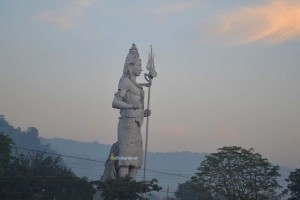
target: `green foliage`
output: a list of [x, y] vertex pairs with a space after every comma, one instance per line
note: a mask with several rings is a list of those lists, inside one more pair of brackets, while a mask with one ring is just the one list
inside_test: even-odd
[[181, 200], [211, 200], [212, 198], [212, 197], [209, 191], [205, 190], [205, 189], [202, 185], [201, 187], [198, 183], [197, 185], [192, 182], [190, 180], [178, 185], [178, 188], [175, 194], [176, 197]]
[[12, 145], [15, 143], [7, 136], [2, 133], [0, 133], [0, 177], [2, 174], [2, 176], [7, 172], [11, 158]]
[[219, 152], [210, 154], [206, 158], [201, 164], [196, 175], [192, 178], [192, 182], [197, 185], [203, 186], [209, 190], [213, 195], [214, 199], [220, 199], [225, 198], [231, 200], [236, 200], [240, 199], [249, 200], [274, 200], [279, 199], [279, 195], [276, 194], [275, 190], [280, 187], [276, 179], [279, 175], [278, 171], [279, 167], [271, 164], [258, 153], [254, 153], [254, 149], [249, 149], [249, 150], [234, 146], [227, 147], [219, 148]]
[[160, 191], [162, 188], [157, 185], [157, 180], [153, 179], [149, 181], [141, 181], [139, 182], [133, 179], [128, 176], [116, 179], [108, 179], [103, 182], [98, 182], [98, 189], [100, 189], [104, 198], [104, 200], [108, 200], [123, 199], [130, 200], [143, 199], [142, 194], [146, 192], [148, 193], [152, 191]]
[[285, 192], [290, 192], [291, 198], [290, 196], [289, 200], [299, 200], [300, 198], [300, 167], [299, 169], [295, 169], [295, 171], [291, 172], [287, 180], [289, 183], [287, 187], [289, 189]]
[[[10, 150], [6, 148], [5, 155], [10, 155], [8, 159], [5, 173], [0, 173], [0, 194], [1, 200], [16, 199], [28, 200], [35, 199], [46, 200], [50, 199], [63, 200], [67, 199], [80, 200], [92, 199], [94, 191], [92, 184], [85, 178], [80, 178], [63, 165], [61, 157], [33, 151], [26, 154], [16, 152], [13, 157]], [[7, 136], [3, 137], [0, 133], [0, 138], [3, 143], [11, 143], [11, 140]], [[6, 147], [12, 148], [8, 145], [1, 145], [1, 148]]]
[[[88, 183], [86, 179], [77, 177], [75, 175], [71, 170], [66, 168], [62, 163], [61, 158], [56, 156], [47, 156], [43, 153], [30, 152], [29, 154], [19, 154], [14, 161], [13, 165], [14, 171], [18, 172], [16, 178], [14, 179], [19, 181], [14, 185], [14, 188], [25, 196], [31, 196], [34, 194], [38, 194], [47, 197], [59, 199], [86, 199], [89, 195], [92, 199], [93, 189]], [[85, 187], [88, 190], [84, 190]]]

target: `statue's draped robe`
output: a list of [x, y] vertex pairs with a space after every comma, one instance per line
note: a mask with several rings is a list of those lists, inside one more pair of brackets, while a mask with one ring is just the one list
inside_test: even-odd
[[[142, 152], [143, 148], [141, 132], [141, 127], [143, 122], [144, 114], [144, 107], [139, 109], [125, 109], [120, 111], [120, 114], [118, 126], [118, 135], [119, 153], [119, 157], [128, 158], [138, 158], [136, 159], [122, 159], [118, 160], [118, 166], [131, 166], [139, 168], [142, 166], [143, 155]], [[115, 94], [117, 98], [121, 99], [128, 104], [135, 105], [139, 104], [144, 105], [144, 92], [142, 87], [135, 82], [127, 78], [121, 78], [119, 84], [118, 88], [118, 92]]]

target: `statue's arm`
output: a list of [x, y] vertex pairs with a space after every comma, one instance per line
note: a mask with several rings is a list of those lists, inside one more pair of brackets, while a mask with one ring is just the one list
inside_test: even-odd
[[146, 87], [150, 87], [151, 85], [151, 83], [141, 83], [138, 85]]
[[114, 108], [123, 110], [128, 109], [138, 109], [143, 107], [143, 105], [141, 104], [135, 105], [129, 104], [124, 100], [125, 98], [125, 96], [128, 90], [129, 84], [130, 84], [128, 79], [126, 78], [122, 78], [119, 83], [118, 90], [118, 91], [115, 95], [112, 103], [112, 107]]
[[118, 95], [119, 91], [115, 94], [115, 96], [112, 103], [112, 107], [118, 109], [124, 110], [129, 109], [137, 109], [142, 108], [142, 105], [132, 105], [125, 102], [124, 103], [124, 98], [122, 98], [122, 97]]

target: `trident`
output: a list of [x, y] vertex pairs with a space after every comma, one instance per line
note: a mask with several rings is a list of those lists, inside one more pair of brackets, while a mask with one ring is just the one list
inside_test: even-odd
[[[152, 45], [149, 47], [151, 48], [151, 52], [148, 55], [148, 57], [147, 70], [149, 70], [149, 73], [145, 73], [144, 76], [147, 82], [149, 83], [148, 92], [147, 110], [149, 111], [150, 103], [150, 91], [152, 83], [152, 79], [157, 76], [157, 72], [155, 71], [154, 60], [154, 56], [152, 53]], [[147, 157], [147, 153], [148, 139], [149, 121], [149, 115], [147, 115], [146, 128], [146, 135], [145, 148], [144, 171], [144, 181], [146, 181], [146, 173]]]

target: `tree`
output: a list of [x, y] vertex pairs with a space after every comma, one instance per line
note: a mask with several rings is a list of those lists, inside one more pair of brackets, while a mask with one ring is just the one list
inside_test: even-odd
[[69, 169], [65, 167], [60, 156], [52, 155], [48, 155], [42, 152], [36, 152], [32, 151], [27, 154], [21, 153], [17, 153], [15, 159], [13, 160], [11, 168], [15, 173], [9, 177], [11, 181], [10, 188], [11, 194], [14, 194], [13, 198], [18, 199], [29, 199], [33, 198], [48, 199], [54, 199], [58, 200], [69, 199], [80, 200], [91, 199], [94, 192], [92, 185], [88, 182], [86, 178], [79, 178]]
[[212, 199], [212, 197], [209, 191], [205, 190], [206, 189], [202, 186], [197, 185], [195, 184], [190, 180], [187, 181], [178, 185], [178, 187], [175, 193], [175, 195], [178, 199], [183, 200], [208, 200]]
[[197, 185], [202, 185], [210, 191], [215, 199], [220, 199], [237, 200], [241, 199], [246, 200], [274, 200], [279, 199], [279, 195], [276, 194], [275, 189], [281, 188], [276, 179], [279, 175], [278, 171], [280, 167], [274, 166], [268, 162], [268, 160], [264, 158], [258, 153], [254, 153], [254, 149], [249, 149], [249, 150], [234, 146], [219, 148], [217, 153], [213, 153], [207, 156], [198, 169], [198, 171], [192, 179], [192, 182]]
[[291, 198], [290, 196], [289, 200], [299, 200], [300, 198], [300, 167], [299, 169], [295, 169], [295, 171], [292, 171], [289, 176], [287, 180], [289, 183], [287, 187], [288, 188], [286, 192], [290, 192]]
[[101, 182], [97, 182], [98, 188], [102, 193], [103, 198], [104, 196], [104, 200], [108, 200], [123, 199], [130, 200], [143, 199], [142, 194], [146, 192], [148, 193], [152, 191], [160, 191], [162, 188], [157, 185], [157, 180], [153, 179], [149, 181], [137, 181], [128, 176], [127, 176], [115, 179], [106, 179], [105, 181]]
[[7, 177], [7, 176], [12, 174], [10, 169], [12, 156], [12, 147], [14, 143], [10, 138], [2, 133], [0, 133], [0, 197], [5, 198], [6, 198], [7, 194], [7, 188], [9, 181], [9, 180]]
[[42, 200], [49, 199], [63, 200], [67, 199], [78, 200], [92, 199], [94, 189], [91, 183], [85, 178], [78, 178], [70, 169], [66, 168], [62, 161], [61, 157], [53, 154], [50, 155], [43, 152], [35, 151], [31, 151], [26, 154], [17, 152], [11, 153], [13, 143], [11, 139], [7, 136], [0, 134], [0, 194], [1, 200], [18, 199], [26, 200], [37, 199]]
[[2, 133], [0, 133], [0, 177], [2, 177], [4, 173], [8, 170], [9, 164], [11, 159], [12, 147], [14, 144], [14, 142], [7, 136]]

